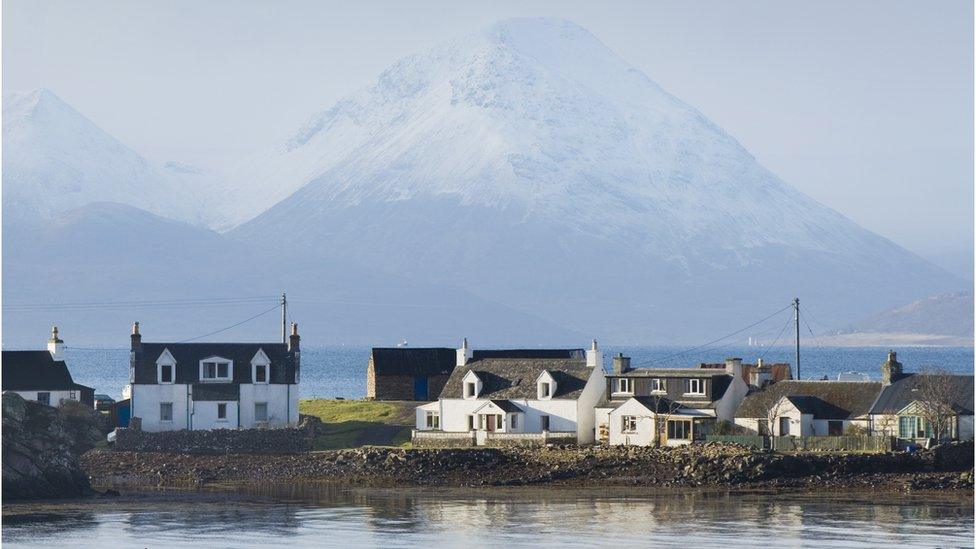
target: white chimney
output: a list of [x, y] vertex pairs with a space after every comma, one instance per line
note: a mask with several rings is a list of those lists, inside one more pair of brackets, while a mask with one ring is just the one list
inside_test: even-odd
[[457, 366], [462, 366], [466, 365], [468, 361], [472, 358], [473, 354], [472, 350], [469, 348], [467, 339], [463, 337], [461, 348], [457, 349], [456, 352], [457, 361], [456, 362]]
[[592, 368], [603, 367], [603, 353], [598, 349], [597, 340], [593, 338], [590, 350], [586, 350], [586, 366]]
[[64, 343], [58, 336], [58, 326], [52, 326], [52, 334], [47, 344], [47, 349], [51, 355], [53, 360], [58, 361], [64, 360]]
[[726, 358], [725, 365], [726, 363], [726, 373], [730, 374], [734, 377], [742, 377], [742, 358]]

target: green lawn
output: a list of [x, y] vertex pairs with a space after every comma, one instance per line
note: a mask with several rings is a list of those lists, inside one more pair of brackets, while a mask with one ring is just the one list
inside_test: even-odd
[[421, 402], [309, 399], [299, 401], [299, 413], [318, 417], [325, 423], [325, 433], [318, 436], [314, 444], [314, 450], [324, 450], [350, 448], [367, 445], [384, 446], [409, 446], [410, 434], [415, 422], [414, 408]]

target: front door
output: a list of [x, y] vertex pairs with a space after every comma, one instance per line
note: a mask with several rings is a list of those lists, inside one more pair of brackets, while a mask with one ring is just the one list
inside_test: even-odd
[[414, 399], [417, 400], [424, 401], [428, 400], [428, 380], [426, 376], [418, 376], [414, 378]]
[[491, 432], [495, 431], [496, 427], [496, 417], [493, 413], [492, 415], [486, 415], [486, 431]]
[[780, 427], [779, 432], [780, 436], [790, 436], [790, 418], [786, 417], [780, 417], [779, 420]]

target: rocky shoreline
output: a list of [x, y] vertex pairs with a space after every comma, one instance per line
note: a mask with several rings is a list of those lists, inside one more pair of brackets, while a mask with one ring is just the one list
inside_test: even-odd
[[370, 447], [347, 450], [259, 456], [246, 454], [202, 455], [94, 450], [81, 457], [81, 465], [96, 487], [165, 487], [200, 486], [247, 482], [321, 481], [363, 486], [423, 486], [446, 487], [493, 486], [629, 486], [823, 489], [827, 488], [895, 491], [916, 490], [952, 490], [973, 494], [973, 442], [949, 444], [917, 453], [861, 454], [828, 454], [822, 453], [780, 454], [738, 446], [712, 443], [673, 448], [552, 446], [533, 448], [403, 449]]

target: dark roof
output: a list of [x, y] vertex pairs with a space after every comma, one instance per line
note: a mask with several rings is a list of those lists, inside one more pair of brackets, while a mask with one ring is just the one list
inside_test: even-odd
[[638, 396], [632, 398], [637, 401], [649, 410], [658, 413], [664, 413], [673, 412], [684, 408], [684, 406], [665, 397]]
[[788, 380], [776, 383], [765, 388], [751, 393], [744, 399], [735, 413], [735, 417], [750, 418], [766, 418], [770, 409], [783, 397], [788, 397], [802, 411], [809, 410], [819, 419], [850, 419], [868, 414], [871, 407], [881, 390], [881, 382], [813, 381], [798, 381]]
[[64, 361], [54, 361], [49, 351], [2, 351], [2, 390], [92, 390], [92, 388], [75, 383]]
[[[910, 373], [885, 387], [871, 409], [871, 414], [885, 414], [896, 413], [918, 399], [917, 389], [924, 381], [926, 374]], [[953, 391], [951, 395], [953, 406], [959, 413], [972, 416], [974, 407], [974, 375], [948, 375], [952, 383]]]
[[472, 358], [475, 360], [493, 358], [520, 359], [562, 359], [585, 360], [585, 351], [582, 349], [495, 349], [493, 350], [476, 350], [472, 351]]
[[267, 355], [271, 363], [269, 382], [279, 384], [295, 382], [295, 353], [288, 350], [287, 344], [281, 343], [142, 343], [142, 352], [137, 352], [136, 377], [136, 384], [153, 384], [157, 382], [156, 371], [156, 361], [167, 348], [177, 362], [175, 383], [182, 384], [193, 383], [199, 381], [199, 361], [214, 356], [230, 359], [234, 362], [233, 383], [251, 383], [251, 361], [259, 349]]
[[495, 399], [489, 401], [504, 411], [510, 413], [520, 413], [524, 411], [521, 408], [513, 403], [509, 400], [505, 399]]
[[556, 381], [556, 391], [552, 398], [557, 399], [576, 399], [582, 391], [592, 371], [583, 360], [536, 358], [510, 359], [499, 358], [470, 360], [467, 365], [455, 367], [441, 393], [441, 398], [462, 398], [463, 379], [468, 372], [473, 371], [479, 376], [483, 385], [479, 398], [503, 399], [537, 399], [536, 380], [543, 371], [548, 371]]
[[240, 390], [240, 386], [235, 384], [225, 383], [197, 383], [192, 385], [192, 395], [194, 401], [235, 401], [239, 400]]
[[417, 376], [450, 374], [456, 364], [456, 350], [448, 348], [372, 348], [371, 357], [374, 369], [375, 375], [404, 375]]

